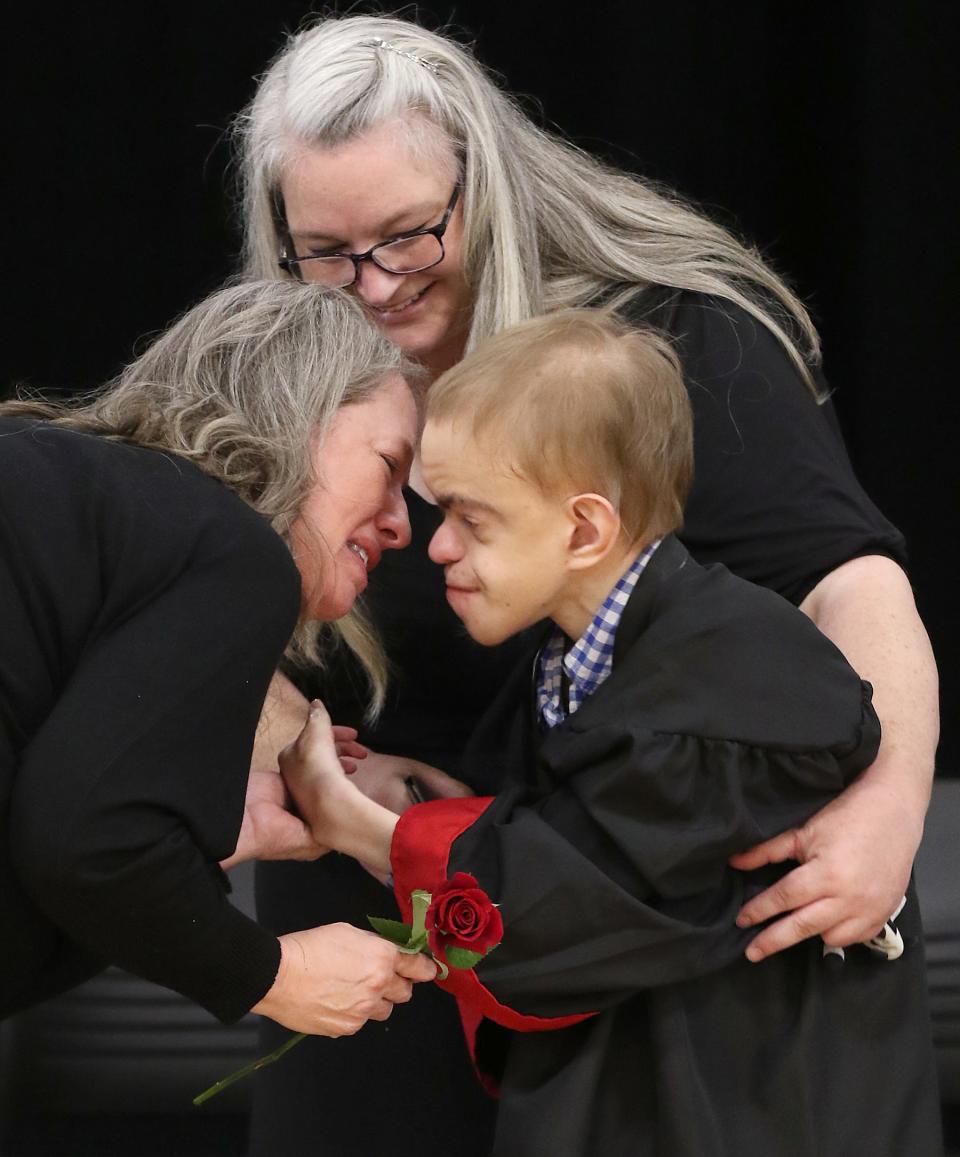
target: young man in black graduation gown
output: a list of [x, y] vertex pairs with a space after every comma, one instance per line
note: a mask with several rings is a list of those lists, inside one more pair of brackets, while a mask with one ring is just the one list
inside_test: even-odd
[[443, 984], [456, 998], [479, 1073], [501, 1096], [494, 1155], [715, 1157], [745, 1153], [827, 1157], [864, 1153], [933, 1155], [942, 1152], [917, 905], [913, 894], [886, 936], [890, 960], [868, 945], [849, 949], [842, 960], [809, 941], [756, 966], [743, 956], [752, 933], [736, 928], [736, 914], [749, 895], [768, 885], [778, 868], [748, 877], [728, 867], [729, 856], [809, 817], [873, 760], [880, 735], [868, 688], [808, 620], [778, 596], [738, 580], [721, 567], [699, 567], [674, 537], [690, 475], [690, 417], [675, 359], [665, 344], [593, 311], [554, 315], [503, 334], [466, 359], [432, 388], [422, 452], [423, 476], [446, 515], [429, 551], [445, 567], [449, 601], [475, 639], [491, 645], [547, 617], [539, 648], [508, 682], [474, 738], [475, 759], [501, 751], [509, 785], [496, 797], [436, 801], [409, 809], [399, 820], [360, 795], [342, 776], [317, 709], [285, 771], [318, 839], [391, 874], [405, 916], [415, 887], [433, 891], [458, 871], [471, 873], [501, 908], [504, 941], [472, 971], [452, 971]]

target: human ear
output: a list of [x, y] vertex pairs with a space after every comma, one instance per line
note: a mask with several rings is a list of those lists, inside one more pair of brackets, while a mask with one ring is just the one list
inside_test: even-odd
[[587, 569], [602, 561], [619, 541], [621, 526], [619, 515], [609, 500], [602, 496], [593, 493], [576, 495], [566, 501], [566, 512], [571, 525], [568, 545], [569, 567], [576, 570]]

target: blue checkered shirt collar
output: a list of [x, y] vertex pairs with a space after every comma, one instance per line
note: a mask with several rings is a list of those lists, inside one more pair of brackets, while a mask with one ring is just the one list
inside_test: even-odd
[[[584, 701], [601, 686], [611, 673], [616, 633], [625, 607], [640, 576], [662, 540], [658, 539], [645, 548], [620, 578], [583, 634], [572, 646], [566, 649], [567, 637], [558, 626], [540, 652], [537, 667], [537, 705], [540, 718], [547, 727], [553, 727], [575, 712]], [[563, 671], [568, 679], [568, 703], [563, 702]]]

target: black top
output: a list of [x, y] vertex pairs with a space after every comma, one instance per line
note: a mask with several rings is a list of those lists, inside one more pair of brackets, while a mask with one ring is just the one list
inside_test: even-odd
[[[504, 941], [476, 969], [479, 985], [455, 973], [449, 983], [463, 1003], [486, 1017], [477, 1037], [479, 1066], [502, 1082], [495, 1155], [573, 1157], [662, 1154], [678, 1157], [755, 1153], [812, 1157], [886, 1151], [892, 1137], [899, 1153], [939, 1154], [939, 1119], [918, 913], [913, 892], [899, 921], [906, 954], [893, 964], [856, 945], [843, 966], [823, 959], [820, 941], [811, 939], [754, 967], [742, 955], [753, 933], [734, 924], [740, 905], [787, 869], [745, 874], [728, 867], [728, 856], [810, 818], [875, 758], [880, 732], [868, 689], [808, 619], [769, 592], [736, 580], [722, 566], [700, 567], [668, 536], [640, 577], [617, 631], [611, 677], [574, 714], [548, 732], [538, 727], [529, 668], [516, 671], [479, 727], [479, 758], [498, 745], [508, 785], [444, 854], [431, 811], [473, 808], [475, 801], [451, 801], [408, 811], [393, 842], [398, 886], [437, 887], [433, 873], [471, 872], [501, 908]], [[592, 1012], [600, 1014], [574, 1027], [527, 1033], [516, 1015], [555, 1018]]]
[[[829, 570], [861, 554], [880, 553], [904, 562], [903, 539], [875, 508], [856, 481], [840, 439], [830, 402], [819, 406], [777, 340], [739, 308], [689, 292], [647, 293], [630, 312], [635, 321], [656, 325], [677, 340], [694, 411], [696, 474], [681, 538], [700, 563], [720, 561], [742, 577], [767, 585], [797, 604]], [[284, 1146], [292, 1148], [322, 1133], [332, 1148], [385, 1151], [395, 1142], [395, 1120], [402, 1120], [424, 1148], [442, 1148], [455, 1135], [461, 1157], [485, 1154], [493, 1108], [477, 1094], [464, 1050], [456, 1044], [457, 1024], [452, 1002], [440, 991], [419, 986], [412, 1005], [396, 1011], [387, 1025], [369, 1025], [350, 1042], [312, 1042], [263, 1073], [254, 1089], [252, 1154], [268, 1157]], [[491, 650], [474, 643], [445, 601], [442, 570], [427, 559], [426, 547], [441, 518], [435, 507], [408, 493], [414, 543], [406, 551], [386, 553], [365, 596], [384, 638], [393, 669], [387, 706], [376, 728], [363, 727], [363, 685], [349, 656], [340, 654], [324, 676], [307, 681], [305, 689], [324, 698], [336, 722], [360, 724], [362, 737], [376, 749], [415, 757], [456, 773], [473, 726], [513, 668], [525, 644], [517, 639]], [[326, 857], [314, 864], [266, 864], [257, 867], [259, 916], [277, 933], [339, 918], [366, 927], [365, 913], [389, 915], [393, 901], [379, 885], [345, 857]], [[499, 753], [493, 749], [466, 777], [481, 795], [498, 791], [504, 773]], [[355, 1089], [374, 1088], [378, 1114], [356, 1113]], [[283, 1036], [266, 1025], [264, 1046], [276, 1047]], [[400, 1055], [418, 1056], [417, 1066], [397, 1066]], [[421, 1088], [440, 1090], [433, 1102], [422, 1101]]]
[[108, 962], [180, 991], [224, 1020], [237, 1019], [264, 995], [275, 977], [280, 953], [275, 938], [228, 904], [226, 879], [216, 863], [233, 852], [240, 827], [252, 742], [267, 684], [299, 614], [300, 580], [286, 547], [268, 524], [225, 487], [183, 459], [23, 419], [0, 418], [0, 914], [0, 1014], [6, 1014], [75, 983]]

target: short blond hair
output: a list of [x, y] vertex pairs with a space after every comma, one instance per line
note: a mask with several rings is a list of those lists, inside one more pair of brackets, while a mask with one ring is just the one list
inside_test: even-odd
[[469, 434], [490, 450], [493, 457], [549, 494], [597, 493], [609, 499], [618, 511], [623, 531], [631, 541], [651, 540], [679, 527], [693, 472], [692, 414], [678, 359], [669, 343], [657, 333], [631, 326], [608, 310], [572, 309], [528, 321], [488, 340], [438, 379], [428, 394], [427, 420], [465, 423]]

